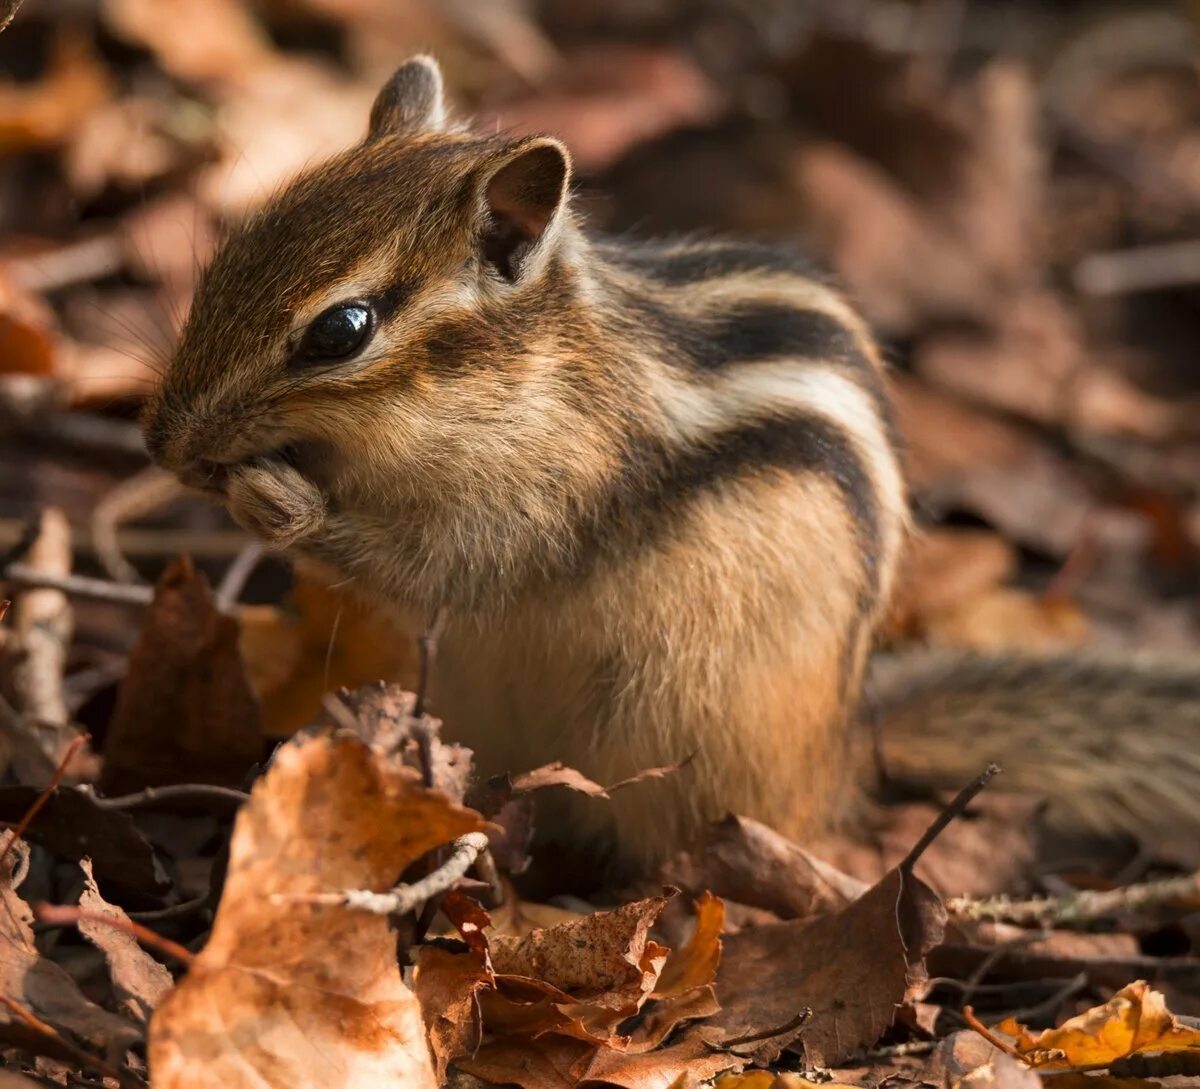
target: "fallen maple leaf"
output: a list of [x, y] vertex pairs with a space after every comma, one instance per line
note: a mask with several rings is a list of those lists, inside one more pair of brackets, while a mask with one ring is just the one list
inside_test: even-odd
[[1048, 1069], [1107, 1065], [1116, 1060], [1142, 1052], [1181, 1051], [1200, 1051], [1200, 1028], [1182, 1025], [1167, 1009], [1165, 997], [1144, 981], [1136, 981], [1123, 988], [1107, 1002], [1068, 1020], [1058, 1028], [1033, 1033], [1011, 1017], [997, 1025], [996, 1030], [1015, 1039], [1015, 1049], [1035, 1067]]
[[421, 787], [419, 773], [345, 733], [298, 738], [284, 745], [237, 817], [226, 885], [208, 946], [151, 1020], [149, 1054], [156, 1089], [355, 1087], [435, 1087], [436, 1081], [417, 1000], [402, 981], [396, 958], [396, 939], [385, 916], [296, 902], [307, 894], [346, 889], [386, 890], [404, 869], [427, 852], [483, 825], [478, 816]]

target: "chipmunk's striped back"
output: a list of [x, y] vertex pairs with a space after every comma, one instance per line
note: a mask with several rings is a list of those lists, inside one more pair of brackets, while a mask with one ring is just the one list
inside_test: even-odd
[[[432, 691], [450, 733], [471, 745], [484, 775], [563, 761], [606, 783], [692, 756], [685, 771], [602, 802], [573, 796], [541, 829], [573, 843], [590, 835], [628, 861], [650, 862], [680, 845], [706, 821], [735, 810], [798, 836], [839, 814], [854, 765], [845, 742], [873, 633], [891, 594], [908, 521], [879, 357], [863, 324], [840, 296], [792, 254], [742, 243], [693, 240], [659, 244], [589, 238], [574, 221], [567, 150], [554, 139], [475, 135], [447, 124], [437, 65], [421, 57], [403, 66], [379, 95], [364, 142], [304, 175], [229, 236], [201, 283], [175, 360], [146, 416], [147, 445], [160, 463], [222, 495], [235, 518], [274, 545], [334, 565], [339, 579], [421, 627], [438, 610], [446, 615]], [[937, 784], [990, 753], [1019, 763], [1017, 782], [1048, 782], [1066, 819], [1112, 829], [1193, 821], [1200, 764], [1175, 758], [1166, 776], [1156, 766], [1194, 743], [1195, 714], [1174, 714], [1200, 670], [1147, 666], [1132, 673], [1056, 660], [1034, 665], [994, 660], [934, 668], [884, 702], [897, 731], [884, 750], [906, 756], [910, 775]], [[1097, 671], [1123, 699], [1094, 698]], [[1113, 744], [1133, 722], [1140, 744]]]

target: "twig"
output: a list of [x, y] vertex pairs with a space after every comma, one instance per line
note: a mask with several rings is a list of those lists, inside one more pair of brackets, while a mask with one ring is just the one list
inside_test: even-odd
[[420, 720], [426, 712], [431, 671], [436, 657], [437, 643], [444, 625], [446, 611], [444, 607], [439, 607], [418, 640], [419, 658], [419, 675], [415, 702], [412, 714], [414, 719]]
[[1011, 1044], [995, 1034], [979, 1020], [971, 1006], [964, 1006], [960, 1014], [967, 1025], [995, 1047], [1023, 1064], [1028, 1065], [1027, 1059]]
[[65, 750], [57, 766], [50, 782], [35, 799], [22, 817], [0, 853], [0, 873], [3, 865], [17, 840], [22, 839], [33, 820], [59, 786], [72, 759], [88, 739], [89, 735], [80, 733], [71, 741]]
[[[74, 628], [71, 606], [60, 589], [45, 585], [21, 596], [15, 608], [14, 633], [23, 658], [14, 669], [12, 681], [17, 709], [26, 719], [57, 727], [65, 726], [70, 718], [62, 690], [66, 659]], [[69, 578], [72, 560], [68, 521], [64, 512], [49, 506], [42, 511], [37, 521], [38, 529], [22, 567], [49, 580]]]
[[22, 589], [53, 589], [72, 595], [110, 603], [146, 607], [152, 603], [154, 592], [153, 587], [142, 585], [132, 585], [79, 575], [57, 575], [37, 570], [24, 563], [12, 563], [0, 575], [5, 582]]
[[[199, 559], [231, 560], [240, 554], [248, 538], [241, 530], [221, 530], [201, 531], [143, 528], [128, 528], [119, 531], [118, 536], [121, 551], [128, 557], [170, 558], [186, 552]], [[0, 518], [0, 555], [18, 543], [27, 526], [27, 520], [14, 518]], [[73, 526], [71, 536], [72, 548], [78, 554], [94, 554], [95, 550], [90, 530]]]
[[979, 899], [960, 897], [949, 900], [947, 906], [952, 914], [974, 921], [1002, 920], [1022, 925], [1033, 924], [1057, 926], [1089, 922], [1109, 916], [1133, 912], [1148, 907], [1157, 907], [1200, 900], [1200, 871], [1188, 875], [1137, 884], [1110, 890], [1083, 890], [1060, 897], [1049, 897], [1020, 900], [998, 897]]
[[52, 1042], [55, 1048], [60, 1050], [60, 1054], [70, 1054], [82, 1068], [92, 1068], [100, 1071], [107, 1077], [115, 1080], [122, 1086], [144, 1089], [145, 1082], [131, 1071], [117, 1069], [98, 1056], [78, 1046], [47, 1023], [10, 997], [0, 994], [0, 1003], [36, 1034]]
[[104, 925], [128, 934], [144, 944], [155, 948], [190, 968], [195, 962], [196, 956], [185, 947], [128, 918], [114, 917], [72, 906], [56, 905], [42, 902], [33, 905], [34, 916], [40, 921], [52, 925], [66, 926], [86, 922]]
[[709, 1045], [723, 1050], [774, 1038], [790, 1032], [800, 1027], [810, 1020], [813, 1015], [813, 1010], [809, 1007], [804, 1007], [786, 1024], [734, 1038], [725, 1040]]
[[340, 906], [381, 915], [397, 915], [409, 912], [419, 904], [449, 889], [461, 879], [488, 843], [486, 835], [477, 832], [466, 834], [453, 842], [449, 857], [444, 863], [425, 877], [409, 885], [400, 885], [385, 893], [378, 893], [367, 890], [347, 890], [342, 892], [302, 894], [272, 894], [271, 899], [272, 904]]
[[1040, 1002], [1032, 1005], [1010, 1010], [1005, 1013], [1005, 1018], [1011, 1017], [1021, 1022], [1029, 1022], [1055, 1014], [1063, 1002], [1088, 987], [1090, 981], [1087, 972], [1081, 971]]
[[120, 235], [116, 231], [67, 242], [56, 249], [13, 259], [9, 264], [12, 279], [23, 288], [31, 292], [44, 293], [107, 276], [121, 270], [125, 255]]
[[911, 872], [913, 867], [923, 854], [952, 821], [962, 814], [970, 803], [991, 781], [1001, 770], [998, 764], [992, 763], [970, 783], [960, 790], [930, 826], [898, 866], [901, 871]]
[[257, 541], [249, 541], [225, 571], [215, 593], [215, 602], [218, 610], [224, 613], [230, 612], [237, 604], [247, 583], [263, 558], [265, 551], [261, 543]]
[[89, 786], [80, 788], [81, 792], [87, 793], [98, 808], [111, 809], [128, 809], [133, 810], [152, 807], [167, 801], [194, 800], [202, 801], [215, 800], [231, 802], [239, 806], [250, 796], [245, 792], [232, 788], [208, 784], [177, 784], [147, 788], [142, 791], [124, 795], [104, 797], [96, 795]]
[[21, 5], [22, 0], [0, 0], [0, 31], [3, 31], [12, 21]]
[[108, 490], [94, 506], [90, 521], [92, 539], [96, 554], [107, 574], [117, 582], [135, 584], [143, 581], [138, 571], [126, 558], [121, 548], [118, 532], [122, 524], [154, 512], [170, 502], [186, 494], [186, 489], [174, 475], [156, 466], [147, 466]]
[[1099, 296], [1109, 296], [1191, 285], [1200, 282], [1200, 240], [1187, 240], [1092, 254], [1082, 259], [1074, 270], [1075, 287], [1082, 293]]

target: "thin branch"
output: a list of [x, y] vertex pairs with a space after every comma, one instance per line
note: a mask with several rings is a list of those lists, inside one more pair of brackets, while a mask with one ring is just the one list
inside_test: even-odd
[[415, 702], [412, 714], [413, 719], [419, 720], [425, 715], [428, 704], [428, 691], [431, 673], [436, 656], [437, 646], [445, 621], [446, 611], [444, 607], [439, 607], [418, 640], [419, 656], [419, 676]]
[[1082, 259], [1074, 270], [1075, 287], [1083, 293], [1098, 296], [1109, 296], [1195, 285], [1200, 281], [1200, 240], [1186, 240], [1092, 254]]
[[951, 914], [974, 921], [1001, 920], [1023, 925], [1032, 924], [1054, 926], [1087, 923], [1111, 916], [1137, 912], [1141, 909], [1200, 902], [1200, 870], [1189, 875], [1136, 884], [1110, 890], [1083, 890], [1062, 896], [1017, 900], [1001, 897], [978, 899], [960, 897], [949, 900], [947, 906]]
[[347, 890], [342, 892], [303, 894], [273, 894], [270, 899], [273, 904], [339, 906], [386, 916], [403, 914], [412, 910], [418, 905], [448, 890], [464, 877], [465, 873], [488, 844], [486, 835], [477, 832], [466, 834], [453, 842], [448, 860], [425, 877], [409, 885], [400, 885], [385, 893], [378, 893], [367, 890]]
[[263, 545], [256, 540], [249, 541], [225, 571], [215, 593], [215, 602], [218, 610], [224, 613], [230, 612], [237, 606], [246, 585], [261, 561], [265, 553]]
[[967, 1026], [981, 1036], [995, 1047], [1024, 1065], [1028, 1065], [1027, 1059], [1010, 1043], [998, 1036], [979, 1020], [971, 1006], [966, 1006], [962, 1009], [961, 1014]]
[[[126, 556], [142, 558], [170, 558], [187, 552], [198, 559], [213, 560], [231, 560], [240, 554], [248, 538], [242, 530], [219, 530], [203, 531], [147, 528], [138, 527], [119, 529], [118, 538], [121, 550]], [[27, 519], [11, 518], [0, 518], [0, 557], [10, 550], [24, 552], [25, 547], [17, 548], [27, 530]], [[88, 528], [74, 526], [71, 533], [72, 548], [78, 554], [94, 555], [96, 547]]]
[[89, 787], [80, 788], [81, 792], [87, 793], [98, 808], [122, 810], [127, 809], [134, 810], [151, 807], [168, 801], [207, 801], [216, 800], [234, 803], [239, 806], [249, 798], [248, 793], [232, 788], [209, 784], [177, 784], [147, 788], [139, 792], [124, 795], [104, 797], [96, 795]]
[[145, 608], [153, 602], [154, 590], [151, 586], [119, 583], [102, 579], [76, 575], [56, 575], [40, 571], [24, 563], [13, 563], [3, 570], [0, 577], [11, 586], [22, 589], [55, 589], [70, 595], [111, 603]]
[[955, 796], [917, 842], [900, 864], [901, 871], [910, 872], [915, 864], [923, 854], [952, 821], [962, 814], [970, 803], [991, 781], [1001, 770], [997, 764], [992, 763], [978, 776]]
[[0, 32], [2, 32], [12, 21], [21, 5], [22, 0], [0, 0]]
[[195, 955], [185, 947], [128, 918], [120, 918], [71, 906], [54, 905], [42, 902], [33, 905], [34, 916], [41, 922], [52, 925], [66, 926], [86, 922], [100, 924], [128, 934], [144, 944], [156, 949], [190, 968], [194, 965]]
[[143, 1089], [146, 1083], [131, 1071], [117, 1069], [98, 1056], [80, 1047], [61, 1034], [52, 1026], [10, 997], [0, 994], [0, 1003], [28, 1028], [54, 1045], [61, 1053], [70, 1054], [82, 1068], [92, 1068], [100, 1071], [107, 1077], [116, 1081], [122, 1086]]
[[3, 865], [16, 842], [23, 838], [33, 820], [59, 786], [72, 759], [89, 738], [88, 734], [80, 734], [71, 741], [64, 752], [50, 782], [41, 792], [29, 807], [0, 852], [0, 872], [3, 872]]

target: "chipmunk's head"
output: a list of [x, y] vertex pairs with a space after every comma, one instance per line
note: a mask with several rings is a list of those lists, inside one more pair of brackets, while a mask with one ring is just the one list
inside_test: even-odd
[[552, 138], [478, 137], [449, 126], [436, 62], [420, 56], [405, 63], [381, 91], [372, 108], [368, 134], [362, 143], [299, 178], [229, 236], [200, 282], [180, 345], [143, 423], [153, 459], [195, 484], [221, 490], [235, 466], [275, 457], [332, 480], [345, 473], [349, 458], [395, 477], [444, 457], [473, 426], [504, 428], [513, 390], [538, 350], [548, 314], [570, 309], [579, 290], [573, 271], [579, 238], [566, 207], [570, 162], [564, 146]]

